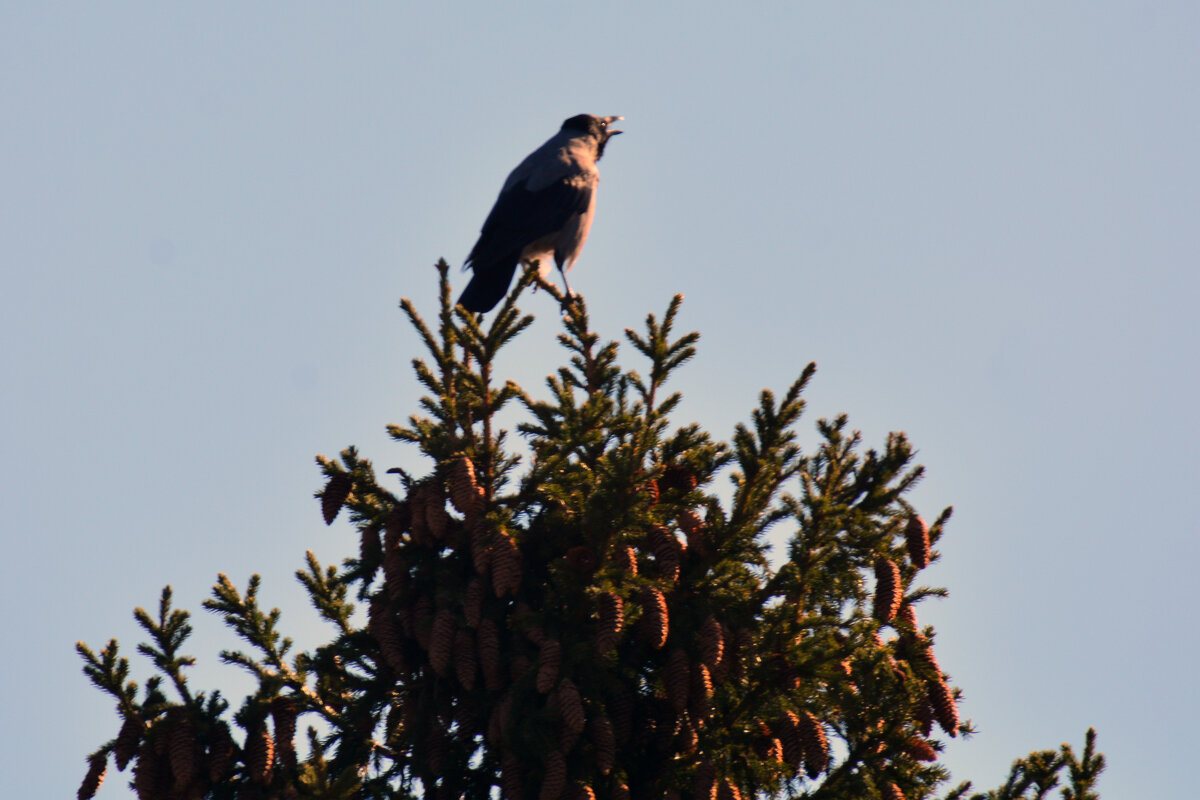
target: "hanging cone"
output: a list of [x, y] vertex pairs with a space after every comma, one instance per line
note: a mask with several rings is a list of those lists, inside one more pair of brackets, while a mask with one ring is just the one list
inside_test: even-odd
[[924, 520], [920, 516], [914, 515], [909, 518], [905, 531], [906, 546], [912, 563], [920, 570], [929, 565], [931, 553], [928, 528]]
[[588, 734], [593, 746], [593, 750], [598, 771], [603, 775], [608, 775], [613, 768], [615, 761], [616, 746], [613, 725], [607, 716], [601, 714], [592, 718], [588, 724]]
[[145, 727], [141, 719], [136, 712], [130, 712], [126, 718], [117, 737], [113, 752], [118, 770], [123, 771], [136, 753]]
[[902, 597], [901, 590], [901, 578], [898, 566], [889, 559], [881, 556], [875, 560], [874, 566], [876, 581], [873, 616], [882, 623], [890, 622], [895, 616], [900, 607]]
[[925, 761], [929, 762], [937, 760], [937, 753], [930, 743], [926, 739], [918, 737], [912, 737], [905, 742], [902, 747], [903, 751], [918, 761]]
[[480, 577], [476, 576], [470, 579], [466, 589], [463, 603], [465, 620], [468, 627], [477, 628], [480, 622], [486, 588], [483, 581]]
[[663, 670], [663, 681], [669, 703], [677, 714], [681, 714], [687, 707], [689, 688], [689, 664], [686, 654], [682, 648], [674, 648], [668, 657]]
[[504, 687], [503, 672], [501, 668], [501, 650], [498, 629], [492, 620], [485, 618], [480, 621], [477, 634], [479, 659], [483, 674], [486, 688], [490, 691], [498, 691]]
[[666, 528], [660, 525], [652, 525], [648, 531], [647, 540], [648, 549], [654, 554], [657, 568], [661, 577], [666, 580], [673, 582], [678, 579], [680, 570], [680, 543]]
[[586, 718], [579, 690], [570, 678], [565, 678], [559, 684], [557, 695], [560, 712], [566, 731], [576, 736], [582, 732], [586, 723]]
[[536, 681], [537, 692], [544, 694], [549, 692], [556, 684], [562, 659], [562, 649], [560, 643], [551, 639], [546, 639], [540, 649], [538, 661], [538, 671]]
[[453, 656], [456, 677], [461, 685], [468, 691], [474, 688], [476, 675], [478, 671], [475, 642], [471, 632], [464, 628], [457, 631], [455, 638]]
[[360, 531], [360, 562], [366, 569], [369, 564], [369, 574], [364, 577], [364, 583], [370, 583], [382, 560], [383, 551], [378, 524], [365, 525]]
[[905, 800], [905, 796], [898, 786], [894, 783], [889, 783], [883, 786], [882, 796], [883, 800]]
[[276, 757], [280, 764], [289, 769], [295, 769], [297, 762], [294, 740], [298, 712], [294, 698], [287, 696], [279, 696], [272, 701], [271, 710], [273, 725]]
[[489, 572], [492, 557], [491, 542], [491, 537], [487, 529], [485, 517], [477, 516], [468, 520], [467, 524], [472, 562], [475, 571], [482, 576], [486, 576]]
[[720, 782], [718, 792], [718, 800], [742, 800], [742, 794], [736, 785], [729, 778], [725, 778]]
[[259, 717], [249, 724], [244, 752], [244, 759], [248, 773], [252, 781], [261, 786], [265, 786], [270, 783], [273, 772], [274, 748], [274, 743], [267, 729], [265, 717]]
[[160, 786], [169, 776], [169, 765], [160, 761], [151, 742], [145, 740], [138, 750], [133, 770], [134, 774], [134, 787], [139, 800], [154, 800], [158, 797], [168, 795], [170, 788], [170, 781], [166, 780], [166, 786]]
[[704, 759], [696, 768], [692, 782], [692, 796], [694, 800], [716, 800], [717, 794], [717, 784], [716, 771], [712, 762]]
[[198, 773], [200, 759], [202, 754], [196, 738], [195, 727], [191, 720], [185, 714], [181, 707], [180, 712], [170, 723], [167, 735], [169, 761], [174, 780], [173, 788], [176, 793], [180, 793], [187, 789]]
[[465, 516], [470, 517], [476, 516], [482, 511], [484, 502], [483, 489], [478, 485], [473, 462], [465, 455], [460, 455], [454, 460], [450, 473], [450, 499], [455, 508]]
[[598, 609], [598, 618], [594, 641], [596, 652], [601, 655], [605, 654], [615, 648], [619, 641], [624, 618], [623, 613], [623, 602], [620, 596], [611, 592], [606, 592], [599, 595], [597, 599]]
[[218, 721], [214, 726], [209, 736], [208, 755], [209, 779], [211, 783], [218, 783], [226, 777], [237, 754], [237, 749], [230, 732], [228, 725], [223, 721]]
[[629, 576], [633, 576], [638, 574], [638, 569], [635, 549], [626, 545], [619, 545], [614, 548], [614, 561], [618, 569]]
[[710, 713], [710, 705], [713, 694], [713, 688], [709, 668], [701, 662], [692, 666], [691, 676], [690, 709], [694, 717], [699, 720], [706, 719]]
[[333, 522], [341, 508], [350, 495], [353, 485], [351, 476], [346, 473], [339, 473], [330, 477], [320, 495], [322, 512], [325, 523], [329, 525]]
[[95, 795], [103, 781], [107, 770], [107, 752], [100, 752], [88, 758], [89, 768], [77, 792], [77, 800], [89, 800]]
[[642, 590], [640, 597], [643, 613], [641, 621], [643, 638], [655, 649], [660, 649], [665, 645], [669, 630], [668, 611], [665, 597], [661, 591], [652, 586]]
[[522, 565], [520, 553], [514, 541], [506, 532], [501, 531], [492, 536], [491, 553], [492, 582], [494, 591], [497, 597], [503, 597], [510, 594], [515, 594], [519, 588], [522, 576]]
[[429, 656], [430, 665], [436, 674], [444, 676], [448, 667], [456, 631], [456, 622], [452, 613], [447, 609], [442, 609], [435, 615], [430, 639]]
[[823, 727], [810, 712], [802, 711], [798, 716], [798, 727], [803, 746], [806, 771], [809, 777], [814, 779], [827, 768], [829, 758], [827, 738]]
[[522, 796], [521, 765], [516, 755], [506, 749], [501, 758], [501, 791], [505, 800], [521, 800]]
[[689, 492], [697, 488], [697, 481], [695, 476], [687, 466], [675, 464], [665, 467], [661, 476], [658, 481], [659, 491], [668, 492]]
[[932, 708], [934, 717], [947, 735], [953, 738], [956, 737], [959, 723], [959, 717], [956, 703], [951, 689], [944, 679], [929, 681], [928, 688], [929, 703]]
[[797, 771], [802, 768], [804, 759], [804, 740], [800, 733], [799, 719], [796, 714], [790, 711], [785, 711], [777, 721], [774, 727], [774, 732], [781, 743], [785, 762], [788, 766]]
[[700, 627], [699, 640], [700, 660], [713, 671], [721, 661], [724, 653], [724, 638], [721, 626], [713, 616], [709, 616]]
[[539, 800], [559, 800], [566, 786], [567, 780], [567, 766], [562, 753], [555, 751], [547, 755], [545, 761], [545, 769], [543, 781], [539, 795]]

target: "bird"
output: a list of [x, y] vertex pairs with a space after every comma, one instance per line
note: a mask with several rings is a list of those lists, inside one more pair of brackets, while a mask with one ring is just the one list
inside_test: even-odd
[[505, 296], [518, 264], [538, 261], [541, 274], [548, 274], [551, 255], [563, 279], [568, 298], [574, 297], [565, 274], [580, 256], [594, 217], [596, 192], [599, 176], [596, 164], [602, 156], [609, 138], [623, 132], [610, 126], [624, 117], [581, 114], [566, 119], [558, 132], [523, 160], [507, 178], [463, 267], [472, 269], [472, 277], [456, 302], [469, 312], [488, 312]]

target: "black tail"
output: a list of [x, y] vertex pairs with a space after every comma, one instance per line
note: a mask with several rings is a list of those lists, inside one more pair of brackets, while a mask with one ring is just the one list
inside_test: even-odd
[[472, 266], [473, 276], [456, 302], [467, 310], [476, 313], [485, 313], [494, 308], [506, 294], [516, 269], [520, 255], [516, 255], [509, 259], [498, 260], [488, 264], [476, 264]]

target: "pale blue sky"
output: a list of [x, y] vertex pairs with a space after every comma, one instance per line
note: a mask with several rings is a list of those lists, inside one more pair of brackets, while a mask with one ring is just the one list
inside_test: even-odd
[[[573, 113], [624, 114], [626, 132], [606, 152], [596, 227], [571, 280], [609, 338], [685, 293], [681, 325], [703, 332], [699, 356], [677, 383], [688, 398], [678, 415], [727, 438], [764, 386], [783, 389], [809, 359], [819, 362], [802, 431], [810, 444], [814, 419], [845, 411], [873, 445], [891, 430], [907, 430], [929, 471], [913, 498], [927, 516], [952, 503], [956, 514], [929, 581], [949, 587], [951, 599], [923, 607], [922, 619], [939, 626], [939, 659], [966, 693], [962, 708], [982, 733], [947, 750], [955, 777], [994, 787], [1016, 756], [1097, 730], [1110, 762], [1103, 797], [1186, 797], [1195, 791], [1184, 756], [1195, 737], [1196, 591], [1197, 363], [1200, 238], [1200, 7], [1193, 3], [584, 4], [558, 1], [520, 4], [6, 3], [0, 11], [0, 257], [3, 268], [0, 426], [3, 559], [3, 796], [62, 797], [76, 790], [86, 753], [116, 731], [111, 704], [81, 676], [73, 642], [140, 641], [129, 612], [172, 583], [179, 603], [197, 612], [195, 682], [237, 693], [248, 683], [214, 657], [234, 639], [198, 608], [219, 570], [241, 583], [255, 570], [301, 643], [323, 635], [292, 577], [306, 547], [335, 562], [355, 547], [347, 525], [324, 528], [311, 495], [321, 482], [311, 457], [355, 443], [381, 466], [421, 464], [383, 432], [418, 409], [409, 360], [420, 352], [396, 305], [402, 295], [433, 312], [433, 261], [462, 262], [507, 171]], [[505, 369], [531, 390], [559, 363], [553, 307], [541, 294], [524, 304], [541, 319], [508, 353]], [[100, 798], [127, 798], [126, 775], [110, 774]]]

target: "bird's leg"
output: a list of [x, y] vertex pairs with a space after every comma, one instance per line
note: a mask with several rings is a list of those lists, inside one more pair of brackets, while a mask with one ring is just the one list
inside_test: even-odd
[[566, 272], [561, 264], [559, 264], [558, 268], [563, 280], [566, 291], [566, 299], [567, 303], [572, 303], [579, 297], [570, 288]]

